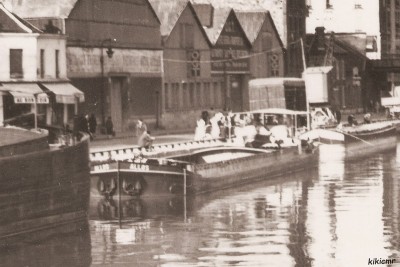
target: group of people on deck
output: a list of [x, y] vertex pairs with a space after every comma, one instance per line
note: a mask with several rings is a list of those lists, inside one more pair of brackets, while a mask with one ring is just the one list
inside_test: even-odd
[[270, 130], [262, 123], [260, 117], [245, 113], [235, 114], [230, 111], [222, 113], [223, 112], [218, 112], [211, 116], [208, 111], [203, 111], [197, 122], [194, 139], [197, 140], [213, 139], [218, 138], [233, 138], [237, 141], [242, 142], [247, 146], [253, 146], [256, 136], [260, 136], [265, 137], [264, 140], [268, 140], [270, 142], [275, 142], [277, 138], [284, 139], [291, 135], [290, 131], [290, 127], [287, 127], [291, 122], [289, 117], [281, 116], [282, 117], [274, 116], [270, 116], [268, 119], [268, 123], [272, 126]]

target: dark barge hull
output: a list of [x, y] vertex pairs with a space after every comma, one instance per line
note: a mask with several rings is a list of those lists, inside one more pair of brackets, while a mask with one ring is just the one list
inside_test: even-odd
[[[158, 166], [135, 164], [134, 171], [129, 171], [127, 167], [122, 166], [118, 174], [115, 170], [108, 162], [104, 169], [111, 169], [111, 172], [92, 174], [91, 179], [91, 196], [96, 197], [130, 197], [134, 196], [143, 198], [148, 197], [165, 197], [177, 195], [183, 195], [186, 187], [186, 194], [199, 194], [232, 187], [252, 182], [258, 180], [265, 180], [272, 179], [291, 172], [316, 166], [318, 162], [318, 149], [308, 152], [297, 147], [289, 147], [281, 149], [265, 151], [257, 150], [258, 153], [254, 155], [221, 161], [213, 163], [193, 164], [186, 168], [190, 170], [185, 171], [183, 166], [174, 166], [175, 170], [163, 173], [162, 172], [156, 173]], [[224, 147], [210, 149], [217, 153], [221, 150], [225, 152], [232, 150], [236, 150], [248, 152], [253, 149]], [[174, 158], [180, 160], [184, 160], [190, 157], [197, 156], [206, 153], [211, 153], [207, 149], [193, 154]], [[139, 187], [135, 188], [138, 181], [139, 181]]]
[[311, 151], [299, 150], [299, 147], [288, 147], [282, 149], [248, 157], [213, 163], [201, 164], [195, 164], [194, 169], [193, 188], [197, 194], [207, 193], [222, 189], [245, 185], [260, 180], [271, 180], [296, 171], [317, 167], [319, 153], [317, 148]]
[[[104, 197], [109, 198], [114, 196], [131, 197], [165, 197], [183, 193], [185, 172], [186, 164], [175, 164], [171, 166], [165, 159], [141, 159], [141, 162], [128, 162], [124, 161], [118, 162], [114, 161], [97, 164], [92, 164], [91, 171], [91, 197]], [[186, 182], [190, 184], [192, 178], [188, 171], [186, 175]]]
[[345, 152], [348, 157], [355, 157], [368, 155], [385, 151], [396, 148], [397, 144], [397, 132], [395, 127], [388, 127], [375, 131], [371, 132], [367, 132], [351, 133], [351, 135], [345, 135], [344, 140]]
[[73, 146], [42, 149], [36, 152], [31, 148], [40, 147], [43, 142], [41, 138], [22, 145], [16, 144], [10, 146], [0, 147], [0, 210], [1, 214], [0, 221], [0, 236], [1, 244], [9, 243], [17, 240], [22, 236], [32, 236], [34, 232], [45, 231], [59, 227], [68, 227], [73, 228], [70, 224], [81, 224], [87, 220], [90, 192], [88, 145], [87, 138]]

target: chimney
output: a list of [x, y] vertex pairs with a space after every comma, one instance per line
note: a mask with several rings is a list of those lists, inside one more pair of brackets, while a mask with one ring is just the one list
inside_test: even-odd
[[315, 32], [315, 36], [317, 44], [317, 50], [320, 51], [324, 51], [325, 49], [325, 28], [323, 27], [316, 27]]
[[206, 27], [212, 27], [213, 25], [213, 17], [214, 9], [212, 5], [207, 3], [200, 3], [196, 4], [193, 4], [193, 6], [198, 17], [202, 25]]

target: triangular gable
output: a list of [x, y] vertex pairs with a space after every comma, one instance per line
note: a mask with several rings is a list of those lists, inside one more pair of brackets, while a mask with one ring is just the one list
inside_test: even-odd
[[235, 10], [235, 13], [247, 37], [251, 43], [253, 45], [259, 35], [262, 28], [265, 22], [268, 21], [270, 24], [277, 39], [278, 39], [279, 45], [283, 48], [284, 46], [271, 15], [267, 10], [253, 11], [245, 11]]
[[245, 33], [251, 44], [255, 44], [254, 43], [258, 36], [261, 30], [263, 25], [266, 18], [266, 12], [264, 11], [253, 12], [243, 11], [236, 11], [235, 9], [235, 13]]
[[214, 8], [213, 15], [212, 23], [213, 23], [212, 27], [204, 27], [206, 33], [211, 44], [215, 45], [224, 27], [229, 15], [232, 11], [232, 9], [230, 8]]
[[188, 0], [172, 0], [168, 1], [162, 0], [149, 0], [149, 2], [156, 14], [161, 24], [160, 30], [163, 37], [168, 37], [172, 31], [180, 17], [182, 13], [188, 4]]
[[214, 11], [213, 22], [213, 26], [211, 27], [204, 27], [210, 42], [212, 45], [216, 45], [221, 34], [230, 16], [233, 16], [233, 18], [236, 22], [238, 26], [239, 30], [242, 34], [242, 35], [249, 47], [252, 45], [243, 28], [237, 16], [233, 9], [229, 8], [215, 8]]
[[28, 27], [21, 22], [18, 17], [13, 14], [4, 7], [2, 3], [0, 3], [0, 32], [24, 33], [32, 33], [33, 31]]
[[276, 27], [276, 24], [275, 24], [271, 15], [270, 12], [267, 11], [266, 19], [269, 20], [270, 24], [272, 27], [276, 37], [278, 40], [281, 47], [284, 48], [284, 45], [280, 35]]

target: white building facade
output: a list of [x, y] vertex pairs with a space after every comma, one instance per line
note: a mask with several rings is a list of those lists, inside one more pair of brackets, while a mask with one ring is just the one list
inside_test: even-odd
[[356, 33], [359, 37], [361, 33], [365, 33], [367, 57], [370, 59], [380, 59], [381, 55], [380, 27], [379, 8], [379, 0], [307, 0], [308, 11], [309, 13], [306, 22], [306, 29], [307, 33], [313, 34], [316, 27], [324, 27], [326, 32], [345, 33]]
[[57, 124], [61, 126], [68, 122], [77, 111], [77, 103], [84, 100], [83, 93], [70, 85], [67, 79], [66, 70], [66, 37], [58, 34], [46, 34], [19, 18], [9, 11], [0, 3], [0, 26], [0, 63], [0, 125], [9, 124], [14, 124], [25, 116], [31, 115], [36, 123], [51, 125]]

